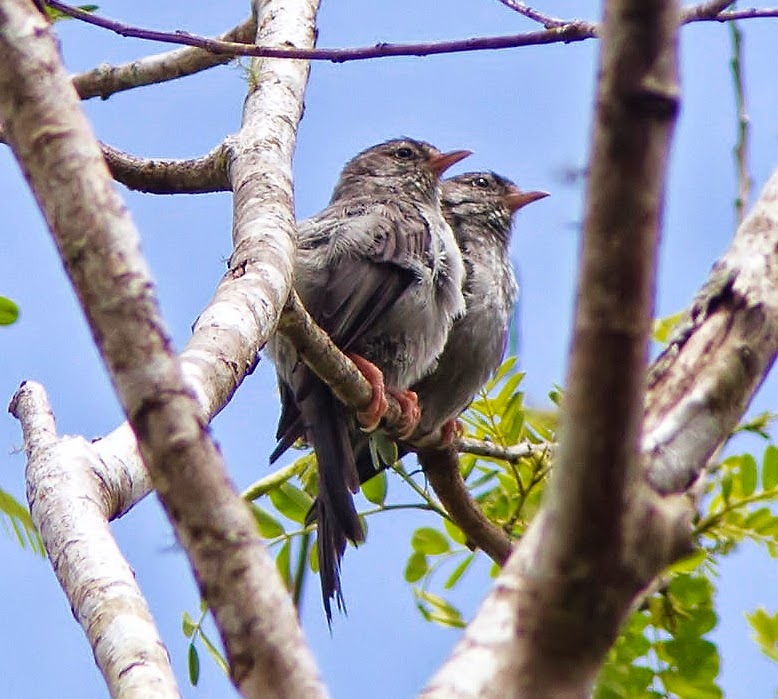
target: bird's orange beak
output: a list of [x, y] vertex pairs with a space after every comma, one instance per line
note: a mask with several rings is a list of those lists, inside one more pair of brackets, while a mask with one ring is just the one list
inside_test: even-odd
[[507, 206], [512, 214], [527, 205], [533, 202], [549, 196], [549, 192], [537, 191], [524, 192], [515, 187], [513, 187], [505, 199]]
[[471, 155], [473, 151], [465, 150], [458, 150], [445, 153], [438, 153], [432, 156], [429, 161], [429, 166], [435, 175], [439, 177], [449, 168], [456, 163]]

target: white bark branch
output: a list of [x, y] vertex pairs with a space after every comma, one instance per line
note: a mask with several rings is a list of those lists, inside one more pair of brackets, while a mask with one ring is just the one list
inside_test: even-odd
[[107, 510], [112, 499], [111, 488], [101, 477], [102, 466], [89, 443], [81, 437], [59, 438], [44, 388], [35, 382], [26, 382], [20, 387], [9, 408], [22, 427], [27, 458], [26, 477], [28, 488], [27, 496], [33, 520], [40, 533], [57, 579], [70, 602], [73, 612], [83, 629], [112, 696], [131, 699], [180, 697], [167, 652], [131, 568], [122, 555], [108, 525]]
[[[228, 482], [221, 459], [206, 430], [204, 417], [194, 397], [187, 389], [158, 312], [151, 281], [137, 247], [137, 233], [113, 188], [98, 146], [81, 111], [78, 98], [60, 62], [49, 26], [26, 0], [0, 1], [0, 112], [7, 128], [8, 141], [18, 158], [44, 212], [138, 441], [161, 501], [191, 561], [203, 596], [213, 611], [228, 655], [232, 679], [246, 697], [325, 696], [313, 659], [302, 638], [293, 606], [259, 537], [251, 513]], [[315, 3], [260, 8], [260, 34], [278, 40], [286, 35], [312, 43]], [[290, 124], [267, 124], [281, 127], [277, 141], [265, 140], [272, 154], [264, 159], [270, 179], [276, 169], [288, 174], [291, 152], [282, 146], [293, 142], [297, 120]], [[288, 292], [290, 275], [281, 275], [281, 282], [270, 284], [271, 304], [254, 315], [269, 333]], [[299, 112], [307, 65], [282, 68], [301, 88], [291, 99]], [[281, 177], [287, 193], [276, 209], [291, 222], [291, 179]], [[240, 273], [251, 273], [252, 260], [241, 260]], [[276, 80], [269, 67], [257, 77]], [[264, 96], [274, 109], [273, 88]]]
[[711, 276], [698, 295], [649, 375], [647, 405], [644, 427], [643, 450], [649, 464], [648, 480], [660, 492], [682, 492], [698, 477], [712, 455], [730, 434], [772, 366], [778, 353], [778, 173], [777, 169], [764, 188], [755, 206], [740, 226], [728, 251], [714, 266]]

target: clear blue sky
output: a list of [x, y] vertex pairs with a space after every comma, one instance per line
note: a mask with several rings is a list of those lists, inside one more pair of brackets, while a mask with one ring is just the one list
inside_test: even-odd
[[[492, 168], [528, 188], [550, 190], [552, 197], [521, 212], [511, 253], [522, 284], [520, 356], [530, 402], [544, 406], [548, 389], [564, 378], [582, 206], [582, 186], [566, 177], [586, 163], [597, 43], [593, 42], [444, 56], [313, 66], [295, 162], [297, 213], [303, 218], [324, 207], [342, 163], [364, 147], [400, 134], [423, 138], [445, 149], [470, 148], [476, 154], [453, 170]], [[35, 378], [47, 386], [61, 432], [97, 436], [112, 430], [122, 416], [38, 212], [8, 150], [0, 146], [0, 186], [3, 216], [0, 292], [21, 304], [22, 316], [17, 325], [1, 330], [0, 400], [7, 402], [22, 379]], [[412, 530], [429, 519], [396, 512], [371, 519], [368, 543], [347, 553], [343, 574], [350, 616], [336, 619], [330, 636], [319, 604], [317, 580], [310, 580], [304, 605], [303, 626], [334, 697], [404, 698], [416, 693], [451, 648], [459, 633], [422, 622], [402, 574]], [[682, 30], [683, 107], [674, 143], [658, 289], [658, 314], [676, 312], [687, 304], [732, 236], [735, 183], [732, 153], [736, 130], [725, 26], [707, 23]], [[79, 626], [75, 623], [48, 564], [0, 535], [0, 620], [0, 683], [3, 695], [22, 699], [51, 696], [86, 699], [108, 695]], [[245, 88], [242, 70], [233, 65], [164, 85], [148, 87], [84, 104], [101, 140], [141, 156], [190, 157], [203, 154], [238, 127]], [[179, 348], [187, 341], [193, 320], [209, 298], [230, 253], [231, 202], [227, 194], [174, 198], [125, 193], [157, 282], [165, 318]], [[381, 41], [420, 41], [529, 31], [537, 28], [494, 0], [339, 0], [325, 0], [319, 23], [320, 47], [365, 45]], [[186, 643], [179, 629], [182, 610], [196, 611], [197, 597], [184, 559], [153, 497], [148, 498], [113, 527], [150, 603], [187, 697], [231, 697], [235, 691], [206, 657], [200, 687], [192, 690], [186, 678]], [[722, 683], [730, 699], [773, 696], [778, 675], [751, 641], [743, 613], [759, 605], [778, 609], [778, 567], [765, 553], [746, 547], [722, 566], [718, 600], [721, 622], [714, 636], [723, 654]], [[234, 480], [241, 488], [265, 474], [279, 407], [271, 366], [264, 360], [213, 425]], [[758, 190], [778, 162], [778, 105], [776, 19], [744, 23], [748, 101], [753, 127], [751, 170]], [[147, 27], [214, 34], [231, 26], [247, 14], [246, 2], [166, 2], [108, 0], [99, 6], [105, 15]], [[167, 47], [125, 39], [72, 21], [58, 24], [68, 67], [74, 71], [127, 60]], [[23, 467], [18, 424], [8, 415], [0, 419], [0, 486], [23, 500]], [[469, 616], [487, 590], [486, 564], [471, 572], [454, 599]], [[773, 375], [751, 410], [778, 409], [778, 382]], [[595, 2], [578, 2], [574, 11], [581, 17], [596, 18]], [[566, 17], [570, 3], [548, 1], [542, 9]], [[389, 494], [400, 501], [403, 489], [392, 481]]]

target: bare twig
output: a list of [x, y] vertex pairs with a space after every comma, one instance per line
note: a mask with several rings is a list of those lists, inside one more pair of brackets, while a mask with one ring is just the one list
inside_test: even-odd
[[217, 40], [184, 32], [164, 32], [136, 27], [98, 16], [54, 0], [47, 4], [79, 20], [125, 36], [167, 43], [180, 44], [195, 47], [217, 54], [232, 56], [240, 55], [273, 58], [299, 59], [343, 62], [397, 56], [421, 56], [472, 51], [501, 49], [561, 42], [568, 43], [596, 37], [596, 25], [588, 22], [576, 21], [545, 31], [496, 37], [482, 37], [455, 41], [402, 44], [381, 43], [368, 47], [341, 49], [284, 48], [248, 45], [244, 43]]
[[505, 6], [530, 19], [543, 25], [546, 29], [550, 29], [560, 27], [570, 23], [568, 20], [564, 20], [550, 16], [537, 10], [518, 0], [498, 0]]
[[730, 63], [733, 79], [738, 124], [736, 144], [734, 150], [738, 189], [735, 204], [736, 220], [738, 224], [742, 223], [750, 194], [752, 183], [748, 166], [748, 151], [750, 122], [746, 106], [745, 89], [745, 84], [743, 76], [743, 61], [742, 34], [736, 21], [729, 24], [732, 47], [732, 55]]
[[144, 159], [123, 152], [101, 142], [102, 151], [113, 178], [130, 189], [154, 194], [203, 193], [228, 191], [230, 187], [226, 171], [226, 160], [221, 145], [202, 158], [186, 160], [158, 159]]
[[712, 19], [733, 4], [735, 0], [708, 0], [693, 6], [683, 8], [681, 12], [681, 21], [684, 22], [704, 20], [708, 20]]
[[534, 444], [530, 442], [523, 442], [512, 446], [504, 447], [495, 443], [466, 437], [457, 439], [454, 446], [459, 452], [499, 459], [512, 463], [516, 463], [524, 458], [533, 457], [543, 457], [551, 454], [556, 445], [548, 444]]

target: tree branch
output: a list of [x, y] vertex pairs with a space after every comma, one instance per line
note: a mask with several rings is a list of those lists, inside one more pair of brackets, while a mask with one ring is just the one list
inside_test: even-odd
[[[8, 139], [35, 193], [57, 243], [67, 271], [78, 294], [162, 502], [193, 565], [204, 598], [214, 612], [230, 661], [232, 679], [245, 696], [324, 696], [313, 659], [304, 643], [293, 608], [271, 560], [259, 539], [251, 512], [230, 486], [217, 449], [209, 437], [200, 408], [186, 386], [159, 316], [151, 282], [138, 250], [137, 233], [113, 188], [98, 145], [81, 111], [78, 98], [60, 62], [49, 25], [27, 0], [4, 0], [0, 5], [0, 111], [6, 124]], [[262, 35], [286, 35], [312, 44], [315, 2], [288, 3], [268, 14]], [[305, 86], [306, 67], [285, 62], [283, 72], [293, 72]], [[269, 688], [268, 675], [278, 679]]]
[[[8, 411], [21, 422], [27, 456], [26, 479], [28, 486], [27, 496], [33, 520], [40, 533], [53, 569], [92, 648], [95, 659], [112, 696], [145, 698], [152, 686], [155, 697], [180, 697], [167, 652], [131, 568], [122, 555], [108, 525], [107, 516], [116, 483], [102, 478], [102, 466], [91, 445], [81, 437], [58, 438], [53, 416], [43, 387], [34, 382], [26, 382], [17, 390]], [[76, 467], [62, 468], [63, 463]]]
[[681, 9], [681, 21], [684, 22], [704, 20], [709, 20], [714, 18], [733, 4], [735, 0], [708, 0], [695, 5]]
[[472, 498], [466, 485], [461, 476], [457, 451], [453, 447], [446, 449], [423, 449], [418, 451], [418, 460], [433, 490], [451, 518], [465, 535], [471, 548], [478, 547], [497, 563], [502, 566], [507, 560], [514, 544], [508, 534], [489, 520]]
[[[218, 55], [243, 56], [331, 61], [336, 63], [399, 56], [423, 56], [485, 50], [494, 50], [563, 42], [570, 43], [598, 37], [600, 29], [596, 23], [580, 20], [560, 20], [547, 16], [513, 0], [499, 0], [548, 27], [545, 31], [493, 37], [480, 37], [462, 40], [405, 44], [380, 43], [369, 47], [330, 49], [285, 48], [252, 46], [238, 41], [226, 41], [199, 36], [180, 31], [172, 33], [140, 28], [104, 18], [54, 0], [46, 4], [72, 17], [128, 37], [192, 46]], [[733, 3], [720, 0], [689, 8], [685, 13], [682, 22], [715, 21], [720, 22], [763, 17], [778, 17], [778, 9], [752, 9], [740, 11], [712, 13], [716, 7], [727, 7]]]
[[[110, 95], [139, 87], [163, 82], [194, 74], [210, 68], [228, 63], [234, 59], [233, 55], [216, 53], [195, 47], [187, 47], [168, 52], [152, 55], [116, 66], [104, 64], [90, 71], [73, 76], [73, 83], [80, 97], [84, 100], [96, 97], [107, 99]], [[251, 16], [240, 24], [217, 37], [217, 41], [242, 44], [252, 44], [256, 33], [256, 21]]]
[[499, 0], [502, 4], [529, 19], [541, 24], [547, 29], [559, 27], [569, 23], [568, 21], [553, 17], [537, 10], [518, 0]]
[[56, 0], [51, 0], [48, 5], [76, 19], [114, 32], [123, 36], [196, 47], [216, 54], [234, 57], [239, 55], [260, 57], [332, 61], [337, 63], [358, 60], [397, 56], [421, 56], [492, 49], [516, 48], [522, 46], [581, 41], [596, 36], [596, 24], [580, 21], [573, 21], [545, 31], [496, 37], [483, 37], [454, 41], [407, 44], [394, 44], [382, 42], [373, 46], [347, 49], [311, 49], [298, 47], [282, 48], [267, 46], [254, 46], [232, 41], [224, 41], [195, 35], [185, 32], [165, 32], [136, 27], [98, 16], [60, 2]]
[[147, 159], [128, 154], [101, 142], [103, 155], [113, 178], [130, 189], [154, 194], [176, 194], [185, 193], [192, 194], [228, 191], [230, 187], [226, 170], [226, 160], [223, 147], [219, 146], [201, 158], [184, 160], [162, 159]]
[[740, 227], [729, 249], [714, 266], [711, 276], [696, 298], [649, 374], [643, 448], [650, 465], [648, 473], [649, 482], [661, 493], [681, 492], [697, 479], [711, 456], [731, 433], [773, 364], [778, 353], [778, 173], [777, 169], [764, 188], [756, 205]]
[[[645, 3], [640, 0], [610, 0], [605, 6], [594, 132], [572, 347], [556, 463], [541, 509], [500, 574], [494, 589], [450, 657], [423, 692], [423, 697], [579, 697], [588, 695], [599, 666], [635, 596], [668, 561], [690, 546], [688, 520], [684, 520], [682, 503], [661, 501], [642, 487], [638, 446], [643, 404], [643, 384], [651, 319], [654, 271], [668, 151], [678, 105], [676, 39], [680, 13], [674, 1]], [[478, 661], [488, 653], [489, 664]]]

